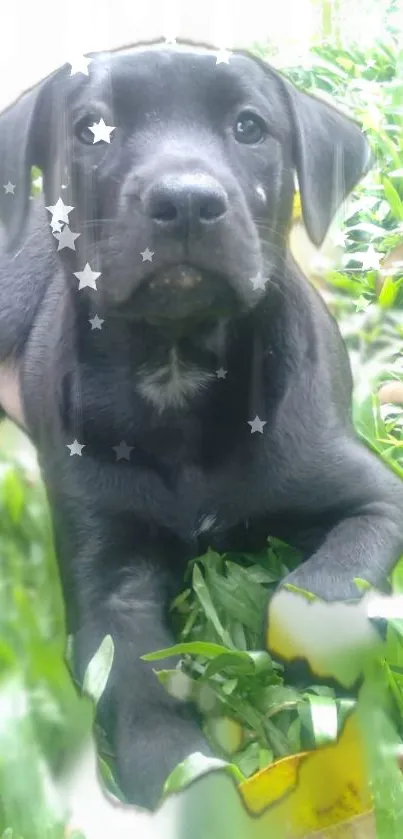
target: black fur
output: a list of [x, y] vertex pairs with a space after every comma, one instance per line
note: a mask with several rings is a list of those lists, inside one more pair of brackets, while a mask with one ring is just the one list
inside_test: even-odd
[[[357, 596], [352, 580], [358, 575], [378, 584], [390, 572], [402, 547], [402, 483], [357, 440], [351, 424], [351, 377], [347, 355], [335, 321], [287, 251], [296, 168], [301, 190], [304, 220], [313, 242], [321, 244], [335, 210], [371, 164], [367, 144], [358, 127], [334, 108], [296, 89], [267, 65], [240, 52], [218, 65], [213, 54], [193, 54], [180, 49], [139, 47], [93, 57], [88, 77], [60, 69], [0, 115], [0, 184], [16, 183], [15, 195], [1, 194], [0, 210], [4, 228], [0, 268], [0, 359], [18, 362], [27, 430], [37, 447], [51, 506], [70, 629], [76, 634], [77, 668], [80, 675], [106, 633], [113, 635], [116, 651], [111, 679], [99, 711], [116, 751], [120, 785], [131, 801], [154, 807], [168, 771], [188, 753], [207, 748], [189, 709], [169, 697], [140, 655], [173, 642], [165, 611], [171, 597], [181, 587], [186, 563], [210, 545], [220, 551], [262, 548], [269, 533], [302, 548], [306, 561], [292, 576], [295, 583], [329, 599]], [[211, 373], [211, 379], [182, 405], [159, 409], [140, 393], [145, 364], [151, 369], [166, 363], [173, 345], [183, 363]], [[46, 207], [61, 198], [71, 207], [71, 230], [80, 233], [75, 250], [57, 250]], [[241, 112], [253, 110], [265, 123], [262, 140], [247, 144], [232, 132]], [[87, 144], [74, 133], [82, 118], [90, 125], [102, 118], [112, 127], [111, 143]], [[175, 272], [158, 284], [167, 267], [182, 263], [198, 267], [203, 279], [191, 289], [178, 285]], [[45, 197], [29, 201], [30, 167], [35, 164], [43, 169]], [[79, 290], [75, 275], [87, 263], [101, 274], [95, 289]], [[115, 447], [123, 440], [132, 447], [130, 461], [116, 458]], [[67, 447], [75, 439], [86, 445], [81, 456], [71, 456]], [[268, 280], [264, 290], [254, 290], [251, 280], [261, 272]], [[87, 320], [96, 313], [105, 320], [102, 330], [92, 330]], [[252, 433], [249, 423], [257, 416], [266, 423], [262, 433]], [[215, 515], [213, 527], [203, 532], [203, 517]], [[141, 260], [147, 247], [154, 253], [153, 262]], [[215, 376], [221, 366], [227, 371], [225, 378]]]

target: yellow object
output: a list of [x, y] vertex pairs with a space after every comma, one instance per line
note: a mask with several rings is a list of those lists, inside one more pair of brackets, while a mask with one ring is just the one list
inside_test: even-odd
[[[297, 839], [315, 831], [325, 831], [371, 811], [371, 799], [360, 732], [354, 712], [349, 717], [337, 742], [320, 748], [315, 751], [301, 753], [281, 759], [244, 782], [239, 788], [247, 809], [252, 815], [257, 816], [267, 825], [267, 836], [271, 836], [274, 825], [291, 839]], [[341, 831], [333, 835], [341, 838], [354, 835]]]
[[301, 197], [299, 192], [294, 193], [293, 207], [293, 211], [292, 216], [294, 222], [302, 217]]

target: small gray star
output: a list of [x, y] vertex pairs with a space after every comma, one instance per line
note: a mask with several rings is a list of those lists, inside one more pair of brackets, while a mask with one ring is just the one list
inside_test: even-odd
[[75, 233], [71, 231], [68, 225], [66, 225], [61, 232], [54, 231], [54, 236], [59, 242], [57, 250], [60, 250], [67, 247], [75, 251], [75, 239], [82, 235], [79, 233]]
[[98, 315], [97, 314], [91, 319], [89, 319], [89, 323], [91, 324], [91, 329], [92, 331], [96, 329], [102, 330], [101, 329], [104, 322], [104, 319], [100, 319]]
[[73, 272], [75, 277], [79, 279], [79, 291], [86, 287], [92, 288], [97, 290], [96, 284], [96, 280], [101, 276], [101, 272], [93, 272], [88, 262], [82, 271], [78, 272]]
[[116, 459], [118, 460], [123, 459], [130, 460], [130, 454], [134, 447], [132, 446], [128, 446], [125, 441], [121, 441], [121, 443], [117, 446], [112, 447], [116, 454]]
[[151, 252], [151, 250], [147, 247], [144, 252], [140, 252], [141, 257], [142, 255], [142, 260], [143, 262], [148, 261], [152, 262], [152, 258], [153, 258], [155, 252]]
[[251, 282], [255, 291], [258, 290], [264, 290], [267, 282], [268, 282], [268, 278], [264, 278], [261, 274], [262, 273], [258, 273], [255, 277], [251, 278]]
[[221, 63], [225, 63], [229, 64], [229, 60], [232, 54], [231, 52], [225, 49], [220, 49], [217, 54], [216, 59], [216, 65], [220, 64]]
[[216, 369], [216, 374], [218, 379], [225, 379], [228, 371], [221, 367], [217, 371]]
[[75, 208], [71, 206], [65, 205], [61, 197], [60, 196], [56, 204], [45, 208], [51, 213], [52, 217], [52, 222], [56, 221], [65, 223], [69, 224], [68, 214]]
[[103, 141], [104, 142], [109, 143], [111, 142], [110, 135], [116, 128], [105, 124], [105, 123], [102, 117], [99, 122], [89, 126], [89, 130], [94, 134], [93, 144]]
[[251, 427], [251, 432], [252, 434], [256, 432], [263, 433], [263, 429], [264, 427], [267, 423], [267, 421], [263, 421], [256, 415], [255, 419], [252, 421], [248, 421], [248, 423]]
[[14, 194], [14, 191], [17, 185], [13, 184], [9, 181], [7, 184], [3, 185], [3, 187], [5, 190], [5, 194]]
[[70, 450], [70, 456], [77, 455], [81, 456], [82, 454], [82, 450], [85, 446], [85, 444], [81, 444], [75, 439], [72, 444], [67, 444], [67, 448], [71, 449]]
[[89, 76], [88, 66], [92, 59], [89, 59], [82, 55], [75, 57], [72, 61], [66, 62], [71, 65], [71, 69], [70, 76], [80, 73]]

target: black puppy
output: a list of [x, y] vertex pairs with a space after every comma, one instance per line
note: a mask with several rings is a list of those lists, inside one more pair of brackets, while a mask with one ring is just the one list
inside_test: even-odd
[[[324, 102], [298, 91], [273, 69], [242, 52], [218, 62], [216, 53], [191, 46], [145, 45], [93, 57], [86, 76], [62, 67], [0, 116], [1, 217], [5, 226], [0, 267], [0, 348], [3, 407], [22, 424], [36, 445], [51, 506], [70, 629], [75, 635], [79, 675], [107, 632], [115, 639], [114, 669], [98, 713], [116, 750], [119, 781], [130, 801], [154, 807], [168, 772], [190, 752], [207, 748], [188, 707], [168, 696], [140, 655], [173, 643], [166, 617], [167, 605], [182, 583], [185, 564], [210, 545], [219, 551], [261, 549], [270, 533], [302, 549], [306, 560], [292, 581], [329, 599], [356, 597], [355, 576], [377, 584], [390, 572], [402, 547], [403, 484], [357, 441], [351, 423], [351, 378], [347, 355], [336, 324], [315, 291], [301, 274], [287, 251], [296, 170], [306, 228], [316, 246], [322, 242], [335, 210], [371, 164], [366, 140], [356, 125]], [[35, 164], [43, 171], [44, 197], [29, 202], [30, 169]], [[22, 406], [8, 408], [12, 395]]]

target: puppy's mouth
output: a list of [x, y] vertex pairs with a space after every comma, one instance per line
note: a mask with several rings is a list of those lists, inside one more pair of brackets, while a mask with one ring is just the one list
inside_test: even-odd
[[159, 323], [163, 321], [175, 321], [196, 317], [229, 315], [240, 307], [229, 277], [184, 263], [160, 268], [145, 278], [124, 308], [128, 317], [147, 320], [151, 323]]

